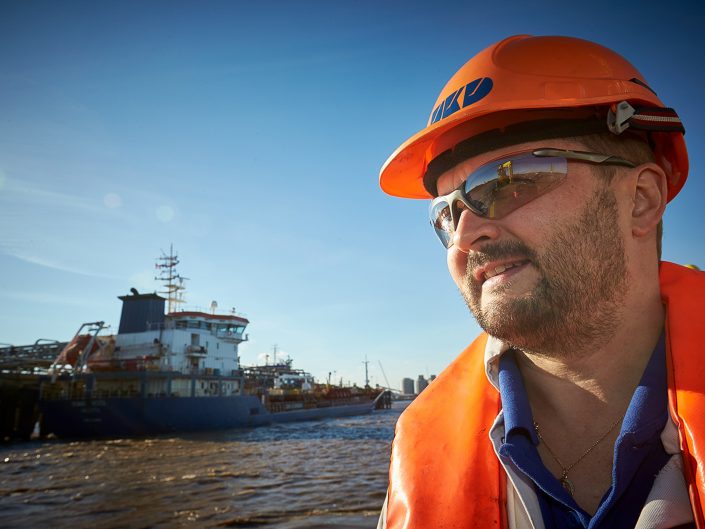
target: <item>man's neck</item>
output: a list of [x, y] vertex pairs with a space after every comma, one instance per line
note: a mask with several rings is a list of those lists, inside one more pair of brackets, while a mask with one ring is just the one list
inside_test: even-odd
[[[664, 310], [657, 290], [648, 300], [642, 295], [639, 304], [628, 304], [632, 309], [610, 339], [592, 348], [588, 347], [562, 356], [520, 351], [516, 356], [530, 402], [534, 421], [539, 424], [544, 441], [538, 449], [543, 461], [555, 476], [559, 476], [566, 467], [577, 461], [582, 463], [571, 470], [570, 478], [575, 487], [575, 499], [587, 512], [594, 513], [611, 482], [613, 447], [619, 431], [619, 423], [623, 417], [663, 329]], [[586, 449], [593, 445], [587, 458], [583, 459]], [[546, 442], [552, 451], [546, 452]]]
[[640, 310], [628, 313], [609, 340], [594, 347], [587, 346], [578, 351], [570, 351], [563, 355], [521, 351], [517, 356], [532, 407], [559, 418], [574, 417], [583, 413], [591, 414], [598, 410], [602, 412], [625, 410], [662, 331], [664, 319], [664, 310], [657, 292], [646, 304], [641, 304]]

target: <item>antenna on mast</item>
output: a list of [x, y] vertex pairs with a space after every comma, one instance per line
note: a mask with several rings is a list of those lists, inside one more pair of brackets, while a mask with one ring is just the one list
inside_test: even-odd
[[169, 255], [162, 251], [162, 255], [157, 259], [155, 266], [159, 275], [154, 278], [164, 284], [164, 290], [158, 293], [165, 294], [167, 298], [167, 313], [175, 312], [177, 304], [184, 303], [183, 292], [185, 289], [184, 282], [189, 279], [177, 274], [176, 267], [179, 263], [178, 255], [174, 253], [173, 244], [170, 244]]

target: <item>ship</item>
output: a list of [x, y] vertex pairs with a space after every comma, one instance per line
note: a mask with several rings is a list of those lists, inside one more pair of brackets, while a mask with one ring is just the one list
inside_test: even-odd
[[141, 293], [133, 288], [129, 295], [120, 296], [122, 310], [117, 334], [105, 334], [106, 325], [101, 321], [84, 323], [58, 355], [39, 383], [40, 435], [73, 438], [131, 437], [194, 431], [255, 427], [276, 423], [361, 415], [390, 404], [390, 393], [381, 388], [334, 385], [317, 382], [309, 372], [294, 368], [291, 359], [247, 367], [240, 364], [239, 346], [249, 338], [245, 332], [250, 320], [236, 313], [217, 313], [217, 303], [211, 304], [211, 312], [177, 309], [183, 295], [183, 279], [174, 271], [178, 260], [172, 249], [160, 259], [166, 285], [165, 292]]

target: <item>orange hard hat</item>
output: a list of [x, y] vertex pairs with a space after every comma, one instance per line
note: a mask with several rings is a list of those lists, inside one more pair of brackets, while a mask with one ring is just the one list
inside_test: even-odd
[[507, 38], [485, 49], [463, 65], [444, 87], [434, 105], [426, 127], [401, 145], [386, 161], [380, 173], [380, 186], [387, 194], [409, 198], [431, 198], [431, 193], [424, 185], [424, 176], [431, 161], [461, 142], [490, 131], [518, 124], [548, 119], [557, 120], [579, 120], [600, 116], [604, 123], [604, 130], [619, 134], [626, 130], [647, 132], [657, 162], [666, 171], [668, 186], [668, 200], [672, 199], [684, 185], [688, 171], [688, 157], [683, 137], [684, 129], [675, 111], [665, 106], [636, 69], [620, 55], [598, 44], [572, 37], [519, 35]]

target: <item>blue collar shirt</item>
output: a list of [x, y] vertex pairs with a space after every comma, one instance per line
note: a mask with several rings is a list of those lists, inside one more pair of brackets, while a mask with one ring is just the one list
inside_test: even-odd
[[671, 457], [664, 449], [660, 436], [668, 419], [664, 337], [662, 336], [653, 352], [627, 410], [620, 433], [615, 444], [611, 487], [606, 491], [596, 512], [592, 517], [581, 508], [553, 475], [545, 467], [537, 450], [539, 441], [533, 426], [533, 419], [523, 380], [512, 350], [508, 351], [500, 357], [498, 379], [503, 411], [505, 436], [499, 450], [499, 456], [507, 459], [534, 484], [545, 529], [583, 528], [588, 529], [626, 528], [634, 527], [657, 475]]

